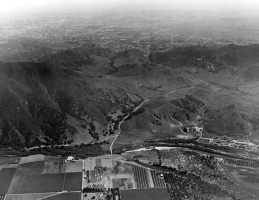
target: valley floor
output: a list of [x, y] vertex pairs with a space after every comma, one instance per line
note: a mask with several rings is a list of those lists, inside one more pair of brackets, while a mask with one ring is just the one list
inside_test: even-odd
[[[43, 199], [50, 200], [86, 200], [94, 198], [106, 200], [113, 196], [115, 199], [128, 200], [162, 200], [185, 199], [185, 196], [191, 197], [195, 199], [210, 199], [203, 184], [208, 183], [212, 184], [211, 190], [216, 190], [211, 193], [216, 197], [215, 191], [219, 189], [216, 182], [220, 181], [228, 187], [233, 188], [242, 186], [246, 189], [239, 194], [232, 191], [231, 196], [236, 195], [242, 199], [246, 199], [250, 194], [252, 200], [253, 194], [258, 196], [259, 174], [259, 165], [252, 165], [250, 161], [245, 160], [230, 158], [218, 155], [214, 157], [210, 154], [179, 147], [168, 147], [159, 146], [138, 149], [126, 152], [121, 155], [104, 155], [85, 159], [75, 160], [71, 157], [70, 159], [43, 155], [36, 155], [25, 157], [0, 157], [0, 196], [1, 200], [39, 200]], [[212, 161], [217, 167], [211, 171], [208, 167]], [[229, 181], [225, 181], [225, 176], [229, 177]], [[183, 168], [172, 168], [183, 165]], [[191, 195], [195, 190], [198, 194]], [[187, 185], [184, 184], [185, 180], [189, 182]], [[203, 168], [203, 171], [199, 171], [200, 167]], [[199, 163], [205, 158], [205, 162]], [[227, 195], [224, 191], [221, 195]], [[195, 165], [200, 166], [197, 170]], [[212, 178], [218, 176], [219, 178]]]

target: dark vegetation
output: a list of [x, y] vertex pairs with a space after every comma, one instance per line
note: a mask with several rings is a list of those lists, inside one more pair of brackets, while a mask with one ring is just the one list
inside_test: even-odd
[[208, 200], [212, 199], [208, 195], [213, 195], [221, 197], [227, 197], [229, 196], [235, 199], [233, 195], [229, 195], [227, 191], [223, 189], [219, 186], [215, 184], [209, 184], [199, 179], [189, 179], [185, 177], [171, 173], [164, 173], [164, 177], [167, 184], [171, 199], [173, 199], [180, 200], [185, 198], [186, 197], [191, 198], [197, 200]]
[[[194, 96], [190, 95], [186, 95], [184, 96], [186, 97], [175, 100], [171, 100], [170, 103], [172, 103], [172, 104], [188, 111], [192, 113], [197, 113], [199, 110], [200, 109], [205, 105], [204, 103], [196, 99]], [[187, 118], [190, 118], [188, 117], [190, 116], [186, 115]]]
[[79, 105], [78, 107], [76, 100], [73, 96], [68, 94], [69, 93], [64, 90], [59, 90], [57, 93], [57, 103], [58, 103], [60, 108], [62, 111], [62, 112], [66, 113], [71, 116], [79, 118], [81, 115], [82, 110]]
[[[48, 87], [55, 81], [55, 73], [48, 63], [0, 63], [0, 72], [10, 80], [15, 80], [16, 84], [12, 82], [4, 84], [5, 88], [1, 93], [0, 98], [0, 105], [4, 111], [2, 115], [0, 115], [0, 121], [2, 132], [0, 145], [3, 147], [12, 147], [16, 149], [43, 144], [47, 145], [54, 144], [62, 144], [67, 139], [65, 133], [67, 126], [67, 115], [56, 108], [53, 105], [43, 94], [42, 89], [45, 85], [40, 85], [40, 81]], [[44, 138], [39, 138], [40, 130], [44, 133]], [[37, 130], [33, 128], [38, 127]]]
[[99, 135], [100, 134], [96, 133], [96, 128], [92, 120], [89, 124], [89, 130], [88, 128], [89, 132], [89, 133], [95, 140], [99, 140]]
[[47, 106], [42, 102], [39, 98], [32, 95], [28, 100], [29, 104], [29, 110], [34, 119], [42, 123], [41, 128], [43, 131], [45, 135], [45, 139], [47, 143], [47, 145], [50, 144], [62, 144], [63, 140], [65, 140], [66, 139], [65, 130], [67, 127], [67, 119], [66, 114], [55, 109]]
[[166, 188], [153, 188], [149, 189], [145, 189], [129, 190], [121, 190], [121, 196], [123, 200], [159, 200], [169, 200], [169, 195]]
[[241, 156], [237, 155], [242, 152], [244, 152], [242, 150], [231, 147], [214, 145], [213, 144], [209, 144], [201, 143], [197, 141], [194, 139], [162, 139], [164, 140], [156, 141], [146, 141], [146, 145], [149, 146], [160, 146], [179, 147], [183, 147], [191, 149], [205, 152], [210, 153], [217, 155], [221, 155], [236, 159], [241, 159], [258, 163], [258, 161], [251, 159], [245, 158]]
[[2, 134], [0, 138], [0, 148], [15, 147], [13, 148], [18, 149], [23, 148], [23, 145], [21, 140], [18, 134], [13, 131], [9, 123], [6, 119], [3, 119], [2, 124]]
[[[114, 200], [116, 199], [121, 200], [119, 188], [108, 188], [108, 190], [97, 187], [87, 187], [83, 188], [82, 192], [85, 194], [84, 197], [87, 197], [87, 193], [98, 193], [102, 192], [102, 193], [106, 194], [106, 199], [109, 200]], [[96, 198], [91, 198], [94, 199]]]
[[7, 156], [5, 157], [14, 156], [27, 156], [31, 155], [40, 154], [55, 156], [60, 156], [65, 157], [73, 155], [75, 158], [79, 158], [84, 159], [88, 157], [91, 157], [105, 154], [108, 152], [103, 151], [102, 146], [101, 148], [102, 143], [97, 143], [99, 144], [84, 144], [72, 146], [59, 146], [47, 147], [37, 148], [27, 151], [29, 150], [20, 150], [1, 148], [0, 151], [0, 156]]
[[[240, 199], [257, 199], [254, 195], [240, 187], [236, 184], [223, 173], [222, 173], [216, 168], [211, 170], [207, 170], [201, 165], [202, 171], [194, 176], [189, 176], [188, 172], [182, 171], [180, 173], [175, 169], [170, 172], [164, 173], [164, 177], [169, 191], [172, 199], [185, 199], [187, 195], [188, 199], [198, 199], [196, 200], [205, 199], [211, 199], [212, 195], [216, 197], [236, 199], [236, 200]], [[204, 176], [207, 178], [202, 178]]]
[[131, 114], [126, 118], [126, 120], [130, 120], [130, 119], [143, 113], [146, 111], [145, 108], [141, 108]]

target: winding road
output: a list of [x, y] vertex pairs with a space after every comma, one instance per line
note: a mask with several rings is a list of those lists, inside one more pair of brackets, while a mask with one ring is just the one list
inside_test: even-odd
[[141, 104], [134, 108], [133, 112], [124, 117], [122, 121], [119, 122], [118, 127], [118, 131], [112, 143], [111, 142], [110, 150], [111, 156], [113, 152], [113, 147], [116, 140], [120, 134], [121, 132], [121, 125], [131, 114], [135, 112], [144, 104], [149, 101], [151, 100], [149, 99], [146, 100], [141, 103]]
[[[151, 100], [152, 99], [146, 99], [146, 100], [141, 103], [141, 104], [134, 108], [133, 112], [124, 117], [122, 121], [119, 122], [118, 127], [118, 132], [115, 137], [112, 143], [111, 142], [110, 150], [111, 156], [113, 153], [113, 148], [114, 144], [121, 132], [121, 125], [131, 114], [135, 112], [144, 104]], [[173, 90], [163, 95], [163, 96], [167, 97], [170, 94], [174, 93], [177, 89], [175, 90]], [[180, 125], [183, 125], [180, 123], [179, 121]]]

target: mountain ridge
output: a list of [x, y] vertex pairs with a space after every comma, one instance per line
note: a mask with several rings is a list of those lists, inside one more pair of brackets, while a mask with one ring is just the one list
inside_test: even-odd
[[[86, 46], [75, 49], [49, 54], [38, 59], [38, 62], [0, 62], [0, 97], [0, 106], [5, 109], [0, 112], [1, 130], [3, 136], [3, 123], [9, 129], [5, 134], [16, 134], [21, 140], [22, 146], [33, 146], [35, 140], [44, 144], [59, 143], [87, 143], [107, 139], [116, 132], [116, 125], [121, 117], [129, 113], [131, 109], [145, 99], [153, 98], [150, 102], [144, 106], [141, 113], [134, 115], [123, 124], [121, 137], [125, 136], [134, 137], [133, 131], [139, 133], [139, 142], [148, 139], [155, 138], [160, 131], [164, 137], [173, 137], [184, 134], [179, 123], [190, 126], [198, 115], [204, 119], [204, 134], [220, 137], [227, 135], [233, 137], [233, 132], [237, 132], [234, 137], [241, 138], [246, 138], [256, 129], [258, 115], [250, 110], [240, 113], [239, 108], [243, 107], [259, 109], [256, 105], [257, 94], [252, 92], [250, 88], [256, 84], [256, 74], [251, 77], [250, 65], [243, 65], [247, 63], [256, 66], [259, 59], [250, 57], [259, 55], [259, 45], [252, 46], [240, 47], [227, 46], [217, 49], [198, 47], [177, 48], [169, 52], [163, 52], [150, 55], [148, 61], [144, 55], [137, 51], [129, 50], [119, 53], [104, 49]], [[241, 61], [234, 57], [242, 54], [241, 49], [245, 52], [242, 56], [251, 61]], [[222, 102], [228, 104], [220, 114], [218, 110], [221, 105], [216, 102]], [[27, 127], [29, 134], [20, 132], [21, 127]], [[235, 103], [237, 95], [240, 99], [239, 106]], [[54, 120], [59, 126], [55, 126], [48, 118]], [[219, 77], [213, 83], [210, 77]], [[224, 126], [224, 134], [218, 133]], [[248, 56], [249, 51], [253, 51], [252, 55]], [[147, 107], [153, 103], [154, 107]], [[200, 105], [192, 102], [201, 102]], [[134, 128], [124, 129], [128, 126]], [[242, 118], [241, 114], [248, 117]], [[117, 143], [121, 142], [119, 137]], [[193, 99], [188, 100], [189, 96]]]

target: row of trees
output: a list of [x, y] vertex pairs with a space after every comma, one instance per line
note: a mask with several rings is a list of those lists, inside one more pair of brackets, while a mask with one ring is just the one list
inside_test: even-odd
[[97, 144], [84, 144], [72, 146], [56, 146], [50, 147], [36, 148], [29, 151], [25, 150], [15, 149], [6, 148], [0, 149], [0, 156], [10, 156], [14, 155], [19, 156], [26, 156], [38, 154], [48, 155], [55, 156], [63, 156], [61, 157], [73, 156], [77, 159], [87, 159], [85, 158], [95, 156], [102, 155], [109, 152], [104, 152], [102, 148], [101, 143], [99, 144], [95, 143]]

